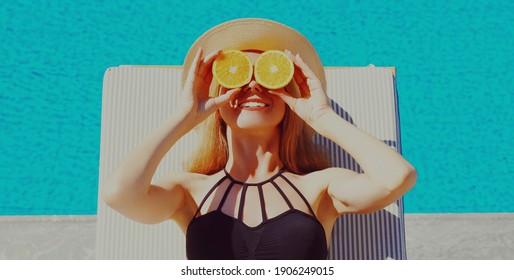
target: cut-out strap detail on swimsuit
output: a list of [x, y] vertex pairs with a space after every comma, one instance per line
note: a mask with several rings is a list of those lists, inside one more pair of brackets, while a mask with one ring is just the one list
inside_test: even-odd
[[283, 166], [277, 173], [266, 180], [255, 183], [248, 183], [236, 180], [230, 175], [226, 169], [224, 169], [225, 175], [210, 189], [201, 202], [193, 218], [196, 219], [206, 201], [218, 187], [222, 185], [227, 179], [230, 182], [218, 206], [215, 211], [221, 211], [222, 208], [228, 196], [234, 185], [241, 185], [242, 189], [240, 199], [238, 212], [236, 216], [238, 220], [242, 222], [244, 209], [248, 187], [257, 187], [258, 189], [259, 199], [261, 208], [262, 224], [269, 220], [266, 210], [263, 188], [263, 185], [270, 183], [277, 191], [290, 209], [277, 216], [285, 214], [293, 210], [300, 210], [295, 209], [291, 202], [283, 191], [275, 181], [279, 177], [285, 181], [299, 196], [305, 204], [313, 218], [317, 218], [312, 208], [307, 200], [293, 183], [282, 174], [286, 170]]

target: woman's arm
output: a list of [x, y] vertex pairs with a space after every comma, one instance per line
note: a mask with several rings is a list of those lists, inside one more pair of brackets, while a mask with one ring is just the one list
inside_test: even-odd
[[142, 223], [157, 223], [167, 219], [174, 213], [184, 200], [184, 187], [181, 182], [184, 176], [179, 174], [170, 178], [166, 184], [151, 184], [152, 178], [160, 162], [170, 148], [184, 135], [190, 130], [186, 116], [181, 113], [175, 113], [168, 118], [165, 123], [140, 142], [117, 166], [101, 187], [102, 197], [109, 206], [129, 218]]
[[331, 168], [325, 171], [324, 177], [329, 178], [327, 184], [327, 191], [332, 199], [335, 208], [339, 214], [346, 213], [367, 213], [379, 210], [395, 201], [415, 185], [417, 177], [416, 169], [398, 153], [383, 142], [346, 121], [336, 114], [331, 107], [327, 96], [323, 89], [320, 81], [299, 55], [293, 56], [290, 52], [286, 51], [297, 67], [294, 77], [302, 92], [307, 92], [304, 98], [293, 98], [283, 91], [271, 92], [280, 96], [289, 106], [292, 110], [321, 135], [333, 141], [346, 151], [357, 161], [365, 173], [360, 174], [348, 169], [338, 168]]
[[334, 205], [339, 213], [369, 213], [381, 209], [394, 202], [414, 186], [418, 175], [415, 168], [393, 149], [381, 141], [338, 116], [334, 111], [329, 110], [312, 123], [312, 127], [323, 136], [333, 141], [351, 155], [359, 164], [365, 173], [360, 174], [350, 170], [338, 168], [327, 169], [329, 181], [327, 191], [334, 201]]
[[188, 181], [193, 178], [192, 174], [184, 173], [173, 173], [159, 183], [152, 184], [151, 180], [161, 160], [177, 141], [221, 106], [230, 100], [239, 89], [232, 90], [221, 96], [214, 98], [209, 97], [208, 89], [212, 79], [211, 67], [214, 60], [221, 52], [217, 50], [201, 60], [203, 50], [199, 49], [185, 83], [179, 108], [161, 126], [155, 130], [135, 147], [119, 164], [114, 170], [110, 176], [102, 185], [101, 191], [102, 197], [109, 206], [131, 219], [144, 223], [157, 223], [168, 219], [174, 215], [176, 211], [184, 207]]

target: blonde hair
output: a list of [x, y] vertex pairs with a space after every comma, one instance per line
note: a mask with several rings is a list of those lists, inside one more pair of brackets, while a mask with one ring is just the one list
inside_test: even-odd
[[[313, 140], [315, 131], [286, 106], [285, 115], [280, 125], [280, 138], [279, 157], [282, 163], [288, 171], [298, 174], [304, 174], [329, 167], [329, 162], [326, 151], [319, 146], [315, 144]], [[222, 120], [219, 110], [205, 121], [201, 127], [200, 143], [196, 153], [192, 158], [187, 171], [209, 175], [215, 173], [223, 169], [228, 161], [229, 153], [226, 132], [226, 123]], [[295, 97], [302, 97], [299, 89], [293, 79], [290, 84], [286, 86], [286, 91]], [[210, 96], [214, 97], [219, 95], [221, 86], [213, 81], [210, 88]]]

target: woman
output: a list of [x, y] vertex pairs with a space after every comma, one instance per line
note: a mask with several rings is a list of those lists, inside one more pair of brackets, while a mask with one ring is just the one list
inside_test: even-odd
[[[170, 219], [174, 220], [186, 235], [186, 251], [189, 259], [326, 259], [332, 227], [338, 216], [349, 213], [370, 213], [391, 204], [414, 186], [417, 175], [415, 169], [399, 154], [377, 139], [340, 118], [332, 109], [326, 93], [326, 84], [322, 64], [312, 45], [298, 32], [279, 23], [260, 19], [241, 19], [220, 24], [203, 34], [190, 49], [184, 63], [182, 102], [165, 123], [142, 141], [117, 167], [102, 188], [103, 199], [113, 208], [131, 219], [144, 223], [157, 223]], [[239, 49], [244, 51], [254, 64], [258, 54], [271, 49], [284, 50], [295, 66], [294, 80], [284, 88], [269, 90], [258, 84], [253, 76], [249, 83], [237, 89], [226, 89], [213, 82], [212, 67], [213, 61], [222, 54], [222, 49]], [[179, 139], [202, 122], [207, 131], [200, 149], [188, 172], [172, 172], [163, 178], [151, 181], [161, 159]], [[312, 144], [310, 134], [314, 131], [333, 141], [355, 158], [365, 172], [361, 174], [346, 169], [329, 167]]]

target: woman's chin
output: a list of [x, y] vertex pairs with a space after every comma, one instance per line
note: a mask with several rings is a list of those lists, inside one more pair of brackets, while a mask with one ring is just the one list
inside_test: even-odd
[[264, 107], [255, 106], [232, 108], [223, 108], [221, 111], [221, 115], [227, 125], [233, 129], [242, 130], [268, 130], [277, 128], [283, 119], [285, 112], [285, 103], [284, 106], [262, 106]]
[[241, 114], [238, 118], [234, 128], [244, 130], [257, 130], [272, 129], [278, 127], [281, 120], [276, 118], [276, 120], [268, 117], [259, 116], [258, 114]]

